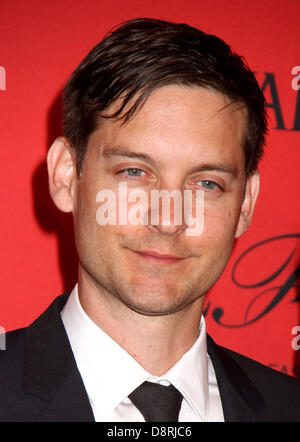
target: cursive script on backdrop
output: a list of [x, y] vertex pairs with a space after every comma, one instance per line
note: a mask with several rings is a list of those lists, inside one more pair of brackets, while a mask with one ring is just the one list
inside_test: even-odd
[[[284, 299], [291, 289], [296, 289], [296, 297], [289, 302], [300, 302], [299, 282], [300, 272], [300, 256], [296, 257], [296, 253], [297, 247], [293, 247], [287, 258], [284, 258], [280, 266], [269, 275], [260, 281], [253, 283], [244, 284], [239, 281], [237, 276], [238, 270], [241, 265], [247, 265], [247, 261], [254, 250], [259, 251], [269, 243], [280, 241], [286, 241], [289, 239], [300, 239], [300, 233], [294, 234], [287, 234], [266, 239], [253, 245], [249, 248], [238, 258], [234, 264], [231, 277], [234, 284], [239, 287], [248, 290], [260, 288], [262, 289], [259, 293], [252, 297], [247, 307], [242, 322], [235, 324], [229, 323], [226, 319], [226, 313], [222, 307], [216, 307], [212, 309], [211, 303], [209, 301], [205, 309], [204, 316], [211, 312], [212, 319], [220, 326], [232, 328], [238, 328], [247, 326], [259, 320], [268, 314]], [[267, 304], [253, 317], [249, 320], [249, 314], [251, 309], [258, 299], [265, 296], [268, 300]], [[287, 274], [283, 283], [277, 284], [278, 276]], [[294, 265], [290, 265], [292, 260], [297, 263]], [[295, 260], [292, 258], [298, 258], [298, 262]], [[273, 293], [271, 299], [268, 297]]]

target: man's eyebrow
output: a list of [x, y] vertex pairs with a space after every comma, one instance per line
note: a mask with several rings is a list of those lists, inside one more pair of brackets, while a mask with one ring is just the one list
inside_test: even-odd
[[239, 169], [235, 166], [231, 166], [220, 163], [202, 163], [192, 168], [189, 173], [192, 174], [199, 172], [210, 171], [214, 171], [226, 173], [232, 175], [233, 177], [237, 177], [239, 173]]
[[107, 147], [103, 147], [103, 149], [101, 153], [101, 156], [105, 158], [118, 157], [123, 157], [128, 158], [139, 159], [145, 161], [154, 166], [156, 165], [156, 164], [155, 160], [148, 155], [144, 153], [130, 150], [129, 149], [120, 147], [120, 148]]

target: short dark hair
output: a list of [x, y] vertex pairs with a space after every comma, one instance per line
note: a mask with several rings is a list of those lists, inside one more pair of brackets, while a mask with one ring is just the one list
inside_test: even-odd
[[[78, 175], [80, 173], [89, 137], [99, 126], [102, 118], [122, 118], [124, 123], [130, 119], [155, 89], [172, 84], [192, 86], [196, 85], [215, 90], [235, 101], [246, 105], [248, 112], [248, 128], [244, 146], [246, 162], [246, 176], [250, 175], [255, 171], [262, 156], [267, 126], [265, 99], [253, 73], [248, 67], [242, 57], [232, 52], [230, 46], [216, 36], [207, 34], [186, 24], [180, 24], [154, 19], [140, 18], [123, 23], [108, 33], [101, 42], [94, 47], [73, 73], [64, 90], [64, 135], [69, 141], [76, 154]], [[122, 98], [120, 107], [112, 115], [105, 115], [104, 111], [119, 98]], [[133, 99], [133, 103], [127, 111], [123, 112], [125, 107]]]

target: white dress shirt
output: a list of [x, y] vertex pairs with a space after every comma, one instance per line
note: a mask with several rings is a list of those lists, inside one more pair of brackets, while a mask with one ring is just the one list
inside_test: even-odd
[[214, 370], [212, 363], [207, 353], [206, 340], [206, 329], [204, 317], [201, 319], [199, 335], [195, 343], [168, 372], [159, 377], [153, 376], [91, 320], [81, 306], [78, 295], [78, 289], [76, 284], [61, 314], [62, 319], [73, 351], [77, 366], [82, 378], [94, 415], [95, 420], [99, 422], [144, 422], [143, 416], [128, 398], [129, 394], [145, 381], [157, 382], [167, 385], [172, 384], [184, 395], [179, 415], [179, 422], [224, 422], [222, 406]]

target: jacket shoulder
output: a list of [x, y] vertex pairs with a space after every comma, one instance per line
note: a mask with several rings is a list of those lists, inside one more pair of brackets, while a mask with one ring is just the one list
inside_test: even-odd
[[[66, 295], [55, 299], [48, 309], [31, 324], [29, 326], [8, 332], [2, 336], [3, 350], [0, 350], [0, 422], [23, 421], [31, 421], [35, 419], [45, 402], [38, 394], [31, 394], [27, 389], [27, 379], [35, 381], [39, 375], [43, 354], [47, 355], [50, 354], [47, 360], [51, 359], [55, 360], [55, 346], [52, 346], [49, 351], [49, 342], [51, 337], [59, 340], [61, 335], [59, 319], [60, 306], [66, 301]], [[34, 351], [29, 355], [30, 347], [35, 345], [40, 350], [40, 354], [36, 355]], [[39, 381], [43, 384], [48, 377], [44, 377]], [[46, 337], [41, 339], [43, 330]], [[52, 323], [52, 329], [48, 332], [48, 328]]]
[[[25, 421], [29, 419], [32, 400], [33, 399], [24, 397], [22, 393], [23, 389], [24, 352], [24, 334], [25, 328], [5, 333], [5, 349], [0, 351], [0, 421], [5, 422], [18, 420], [19, 421]], [[19, 400], [22, 396], [22, 401]]]
[[262, 378], [264, 382], [267, 380], [269, 380], [271, 384], [273, 381], [286, 383], [300, 388], [300, 380], [296, 378], [286, 374], [273, 369], [249, 357], [243, 355], [239, 353], [224, 347], [219, 347], [224, 351], [240, 365], [248, 375], [253, 376], [257, 379]]
[[[20, 365], [20, 363], [23, 359], [24, 343], [24, 334], [25, 328], [12, 331], [6, 333], [1, 336], [1, 342], [3, 342], [3, 348], [0, 352], [0, 378], [2, 381], [6, 374], [12, 375], [12, 372], [21, 372], [23, 364]], [[4, 384], [1, 382], [0, 387]]]
[[243, 371], [262, 397], [266, 405], [258, 414], [257, 419], [263, 421], [274, 420], [274, 417], [282, 421], [300, 421], [300, 380], [296, 378], [280, 372], [268, 367], [263, 364], [229, 349], [221, 347], [221, 351], [234, 361]]

